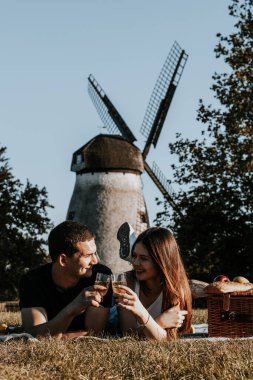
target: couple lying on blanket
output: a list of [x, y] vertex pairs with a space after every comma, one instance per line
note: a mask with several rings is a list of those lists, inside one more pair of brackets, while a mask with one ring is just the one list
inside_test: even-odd
[[49, 335], [64, 339], [90, 334], [99, 334], [107, 331], [109, 314], [112, 309], [112, 300], [116, 305], [118, 322], [121, 334], [131, 333], [139, 336], [157, 340], [170, 339], [175, 339], [179, 333], [188, 333], [190, 328], [191, 308], [191, 293], [188, 281], [176, 241], [171, 231], [165, 228], [157, 227], [150, 228], [143, 232], [136, 238], [130, 224], [124, 223], [120, 228], [117, 236], [120, 243], [120, 256], [132, 262], [133, 270], [126, 273], [127, 285], [121, 285], [113, 295], [111, 285], [108, 291], [106, 287], [95, 281], [97, 273], [111, 274], [111, 269], [99, 263], [99, 259], [96, 251], [95, 236], [86, 226], [74, 221], [65, 221], [57, 226], [50, 232], [48, 242], [50, 255], [52, 262], [30, 271], [23, 275], [20, 284], [20, 304], [23, 329], [34, 336], [44, 336]]

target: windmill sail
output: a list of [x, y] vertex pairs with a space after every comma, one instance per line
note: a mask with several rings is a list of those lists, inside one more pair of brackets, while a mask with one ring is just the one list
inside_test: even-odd
[[136, 139], [132, 132], [114, 106], [105, 93], [101, 87], [91, 74], [88, 78], [88, 91], [95, 107], [99, 115], [105, 126], [106, 126], [110, 133], [120, 132], [129, 142], [133, 142], [137, 140]]
[[152, 143], [155, 147], [156, 145], [162, 128], [174, 94], [178, 84], [188, 57], [184, 50], [180, 47], [178, 43], [175, 41], [161, 71], [155, 86], [148, 105], [140, 131], [147, 139], [143, 152], [143, 156], [145, 160]]
[[160, 190], [164, 197], [173, 208], [175, 210], [179, 213], [179, 212], [178, 208], [173, 199], [173, 195], [174, 191], [170, 185], [169, 186], [168, 181], [164, 175], [161, 170], [155, 162], [153, 162], [153, 164], [152, 169], [145, 161], [144, 166], [145, 170], [158, 188]]

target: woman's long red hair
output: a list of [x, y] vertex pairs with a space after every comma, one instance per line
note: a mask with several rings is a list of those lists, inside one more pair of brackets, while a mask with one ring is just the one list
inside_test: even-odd
[[[178, 304], [181, 310], [187, 310], [188, 313], [180, 330], [182, 333], [186, 333], [190, 331], [191, 321], [191, 312], [192, 306], [191, 292], [187, 276], [181, 257], [179, 248], [175, 239], [170, 230], [160, 227], [153, 227], [146, 230], [139, 235], [136, 240], [134, 246], [138, 243], [141, 242], [148, 251], [150, 255], [159, 268], [161, 272], [164, 285], [163, 290], [163, 302], [162, 309], [164, 311]], [[168, 338], [175, 339], [177, 336], [177, 328], [173, 329], [167, 329]]]

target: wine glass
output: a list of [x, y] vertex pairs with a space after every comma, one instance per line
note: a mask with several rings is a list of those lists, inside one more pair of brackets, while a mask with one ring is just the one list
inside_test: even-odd
[[99, 290], [98, 290], [101, 296], [101, 297], [103, 301], [103, 298], [106, 294], [108, 291], [110, 285], [111, 277], [110, 275], [103, 273], [98, 273], [96, 274], [95, 285], [100, 285], [106, 288], [107, 289]]
[[115, 294], [120, 294], [125, 293], [125, 290], [119, 287], [122, 286], [127, 286], [126, 275], [125, 273], [117, 273], [119, 274], [115, 274], [111, 275], [112, 285], [114, 295]]

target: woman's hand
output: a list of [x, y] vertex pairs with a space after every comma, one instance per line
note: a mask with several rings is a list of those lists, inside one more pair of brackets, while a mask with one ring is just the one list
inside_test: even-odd
[[120, 307], [121, 307], [132, 312], [137, 318], [140, 323], [144, 323], [144, 321], [146, 321], [149, 314], [148, 313], [144, 306], [143, 306], [136, 293], [128, 287], [122, 285], [122, 286], [119, 287], [125, 292], [123, 294], [123, 292], [119, 294], [115, 294], [116, 297], [116, 301]]
[[185, 316], [189, 313], [185, 310], [180, 310], [179, 305], [177, 305], [165, 311], [160, 315], [160, 316], [156, 318], [156, 322], [164, 329], [169, 328], [180, 328], [184, 322]]

